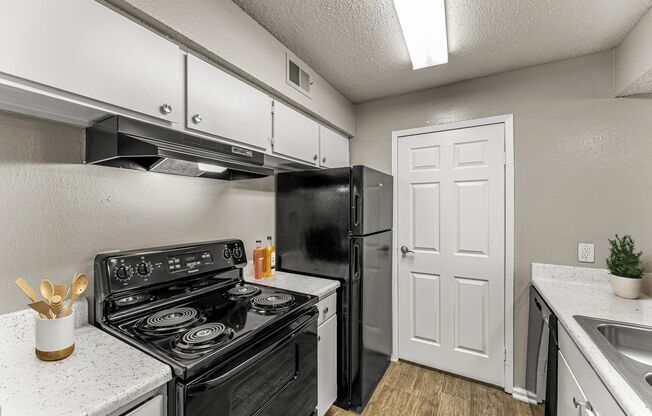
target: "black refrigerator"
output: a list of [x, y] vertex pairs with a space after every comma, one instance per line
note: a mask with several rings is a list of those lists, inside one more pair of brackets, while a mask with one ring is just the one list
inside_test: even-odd
[[364, 166], [277, 174], [276, 231], [277, 266], [278, 270], [339, 280], [337, 313], [338, 317], [338, 406], [360, 410], [365, 406], [389, 364], [392, 340], [392, 299], [391, 295], [392, 257], [392, 177]]

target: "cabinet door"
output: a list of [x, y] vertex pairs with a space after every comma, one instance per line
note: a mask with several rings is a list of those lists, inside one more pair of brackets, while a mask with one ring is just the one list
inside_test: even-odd
[[268, 145], [272, 130], [271, 110], [272, 100], [266, 94], [212, 65], [189, 54], [187, 60], [187, 104], [188, 108], [186, 124], [189, 128], [243, 143], [265, 150]]
[[330, 318], [318, 328], [318, 334], [319, 338], [318, 347], [318, 416], [323, 416], [335, 401], [337, 397], [337, 316], [335, 315]]
[[345, 137], [334, 131], [326, 127], [320, 126], [320, 166], [323, 167], [333, 168], [338, 167], [349, 167], [349, 140]]
[[274, 118], [273, 129], [274, 139], [272, 148], [274, 153], [293, 158], [318, 166], [319, 148], [319, 125], [314, 121], [295, 110], [275, 100], [274, 105]]
[[172, 122], [182, 122], [183, 68], [183, 54], [177, 46], [145, 28], [95, 1], [79, 0], [0, 0], [3, 11], [0, 15], [0, 72], [109, 104]]
[[125, 416], [165, 416], [167, 412], [164, 407], [165, 402], [162, 395], [158, 395], [128, 412]]
[[557, 416], [577, 416], [581, 414], [580, 404], [586, 403], [586, 399], [578, 383], [568, 365], [561, 352], [559, 352], [558, 367], [558, 387], [557, 410]]

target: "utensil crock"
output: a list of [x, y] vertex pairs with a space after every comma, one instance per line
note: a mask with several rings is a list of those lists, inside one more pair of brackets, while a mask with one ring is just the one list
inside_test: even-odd
[[74, 324], [74, 312], [64, 317], [53, 319], [43, 319], [38, 316], [35, 317], [35, 352], [37, 357], [43, 361], [56, 361], [61, 360], [69, 356], [74, 350], [74, 335], [75, 331]]

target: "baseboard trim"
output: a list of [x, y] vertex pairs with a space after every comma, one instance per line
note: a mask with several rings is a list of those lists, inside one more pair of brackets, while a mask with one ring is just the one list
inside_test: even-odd
[[513, 387], [512, 391], [512, 395], [515, 399], [531, 404], [537, 404], [536, 394], [533, 393], [528, 391], [523, 388], [517, 387]]

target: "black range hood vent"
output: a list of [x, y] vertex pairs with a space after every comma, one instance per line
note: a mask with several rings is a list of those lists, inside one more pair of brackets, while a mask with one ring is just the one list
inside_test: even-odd
[[113, 116], [86, 129], [86, 163], [115, 167], [196, 177], [205, 177], [226, 180], [236, 180], [258, 178], [273, 175], [275, 170], [265, 166], [265, 157], [264, 153], [195, 136], [182, 132], [119, 116]]

